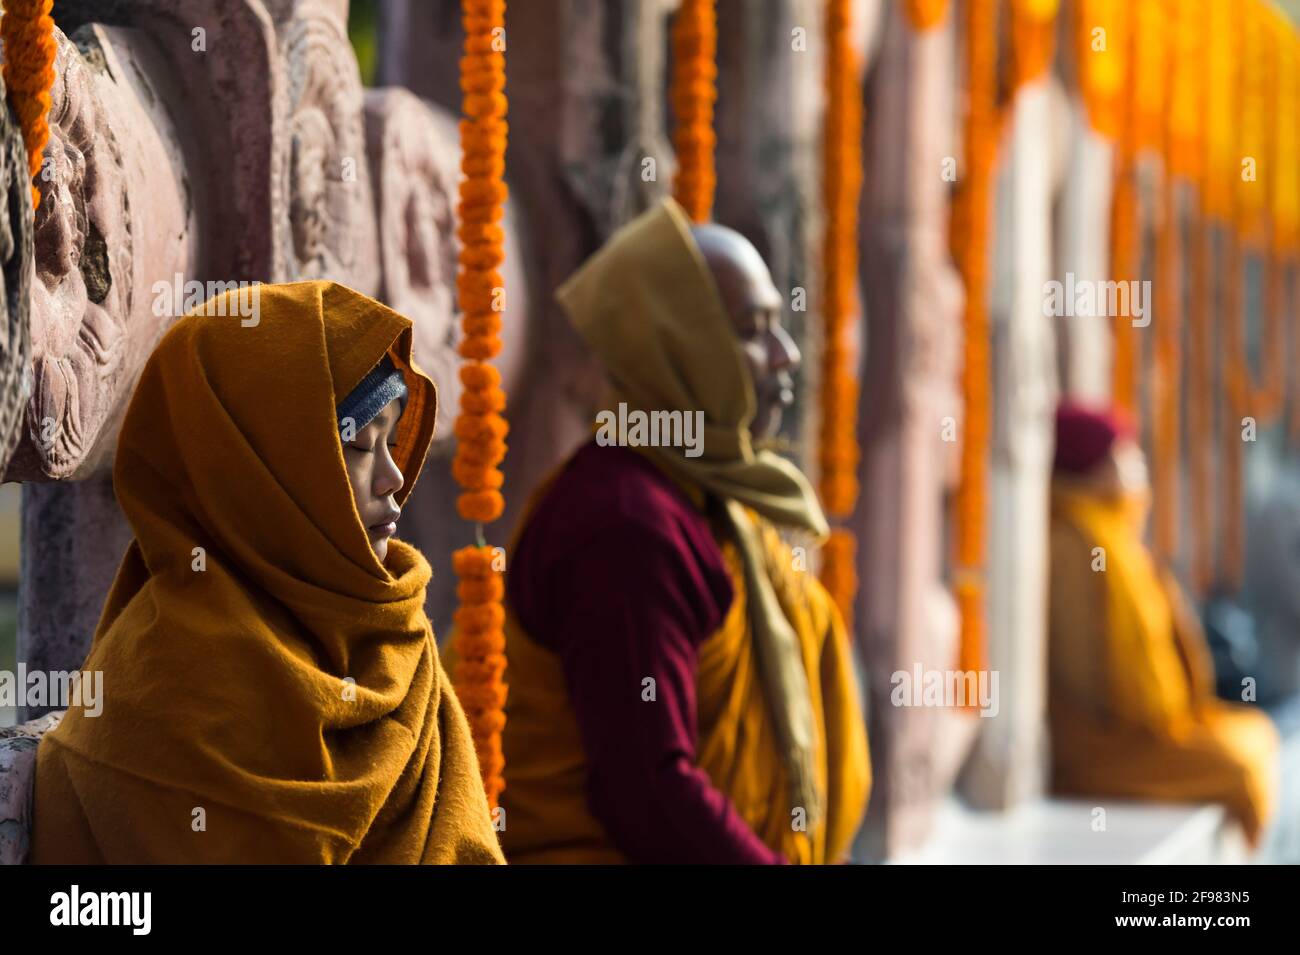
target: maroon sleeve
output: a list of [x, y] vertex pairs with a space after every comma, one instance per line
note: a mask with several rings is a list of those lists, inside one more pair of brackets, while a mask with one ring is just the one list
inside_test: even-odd
[[636, 863], [780, 864], [787, 860], [762, 842], [696, 763], [696, 699], [697, 645], [715, 629], [726, 610], [704, 578], [703, 570], [672, 536], [635, 522], [607, 527], [548, 574], [556, 586], [551, 590], [554, 627], [547, 640], [560, 655], [588, 763], [589, 806], [621, 851]]

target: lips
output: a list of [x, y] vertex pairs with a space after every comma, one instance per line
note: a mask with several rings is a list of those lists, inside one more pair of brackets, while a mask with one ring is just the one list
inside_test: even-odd
[[369, 526], [367, 531], [373, 536], [378, 536], [383, 537], [390, 536], [396, 532], [396, 522], [400, 516], [400, 511], [395, 511], [387, 514], [379, 521]]

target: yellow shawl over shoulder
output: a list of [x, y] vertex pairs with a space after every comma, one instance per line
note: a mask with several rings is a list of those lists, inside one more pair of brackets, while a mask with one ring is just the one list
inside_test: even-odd
[[1059, 484], [1052, 491], [1049, 710], [1052, 734], [1054, 787], [1062, 793], [1156, 800], [1217, 802], [1226, 805], [1255, 843], [1272, 810], [1276, 790], [1277, 734], [1265, 713], [1217, 700], [1212, 693], [1212, 667], [1198, 622], [1171, 576], [1161, 573], [1141, 540], [1137, 506], [1130, 502], [1111, 501]]
[[423, 605], [431, 567], [417, 549], [393, 539], [383, 566], [369, 545], [346, 474], [335, 406], [387, 352], [403, 370], [411, 394], [398, 428], [395, 458], [406, 479], [396, 501], [409, 496], [433, 436], [435, 386], [411, 360], [411, 322], [367, 297], [327, 281], [259, 287], [254, 317], [243, 318], [235, 303], [185, 316], [164, 336], [145, 368], [125, 419], [115, 460], [114, 488], [136, 534], [119, 568], [84, 667], [104, 672], [103, 712], [96, 717], [77, 707], [39, 745], [32, 858], [36, 863], [501, 863], [467, 723], [441, 664]]

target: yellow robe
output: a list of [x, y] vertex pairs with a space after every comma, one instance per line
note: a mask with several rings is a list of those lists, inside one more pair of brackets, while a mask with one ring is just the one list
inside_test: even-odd
[[1251, 843], [1256, 843], [1275, 801], [1278, 737], [1268, 716], [1247, 706], [1222, 702], [1213, 696], [1212, 664], [1197, 620], [1171, 576], [1160, 572], [1140, 537], [1140, 520], [1132, 503], [1112, 502], [1060, 485], [1052, 489], [1049, 712], [1053, 754], [1053, 787], [1062, 794], [1128, 798], [1156, 801], [1222, 803], [1241, 823]]
[[[785, 770], [775, 745], [746, 612], [744, 577], [735, 545], [720, 541], [736, 592], [722, 627], [701, 645], [697, 677], [698, 763], [764, 843], [798, 863], [824, 864], [843, 861], [866, 807], [871, 781], [867, 739], [849, 645], [839, 614], [823, 587], [810, 573], [793, 570], [793, 556], [770, 524], [762, 522], [768, 569], [779, 600], [800, 641], [818, 729], [817, 771], [826, 798], [827, 819], [807, 832], [795, 831], [787, 804]], [[511, 613], [506, 624], [509, 696], [504, 737], [507, 787], [500, 800], [507, 817], [502, 842], [511, 863], [625, 863], [586, 802], [585, 763], [578, 728], [569, 705], [560, 658], [528, 637]]]

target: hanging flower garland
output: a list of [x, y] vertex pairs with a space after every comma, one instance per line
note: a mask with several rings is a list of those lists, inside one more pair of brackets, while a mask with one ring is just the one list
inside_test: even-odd
[[[1126, 284], [1137, 278], [1141, 258], [1139, 194], [1136, 179], [1136, 160], [1142, 141], [1150, 136], [1143, 122], [1144, 118], [1137, 76], [1142, 58], [1139, 54], [1139, 9], [1146, 4], [1131, 4], [1121, 8], [1116, 15], [1109, 40], [1123, 49], [1122, 83], [1124, 94], [1120, 109], [1110, 225], [1110, 257], [1109, 270], [1112, 280]], [[1141, 363], [1140, 341], [1128, 315], [1113, 315], [1112, 398], [1115, 404], [1139, 420], [1138, 370]]]
[[1012, 60], [1015, 89], [1035, 81], [1044, 75], [1051, 65], [1055, 50], [1055, 31], [1059, 0], [1011, 0]]
[[1130, 0], [1079, 0], [1075, 5], [1076, 17], [1075, 23], [1077, 82], [1092, 129], [1110, 142], [1117, 140], [1122, 130], [1125, 98], [1125, 53], [1121, 15], [1123, 8]]
[[[1189, 430], [1192, 459], [1191, 477], [1193, 500], [1217, 503], [1193, 508], [1197, 539], [1193, 573], [1202, 593], [1206, 593], [1217, 578], [1222, 560], [1215, 524], [1227, 535], [1233, 455], [1240, 450], [1240, 431], [1227, 432], [1221, 423], [1216, 428], [1215, 415], [1222, 405], [1221, 379], [1215, 384], [1222, 342], [1216, 342], [1214, 316], [1226, 312], [1234, 296], [1232, 269], [1224, 270], [1229, 258], [1234, 182], [1240, 174], [1240, 157], [1235, 34], [1238, 20], [1230, 5], [1210, 0], [1205, 3], [1203, 112], [1205, 123], [1204, 175], [1201, 192], [1202, 240], [1197, 246], [1199, 282], [1205, 293], [1203, 300], [1193, 302], [1191, 409], [1198, 417]], [[1217, 486], [1212, 486], [1212, 467], [1217, 460], [1220, 464]], [[1225, 458], [1224, 433], [1233, 438]]]
[[[18, 117], [28, 158], [29, 175], [34, 182], [41, 169], [44, 150], [49, 138], [48, 114], [51, 106], [50, 92], [55, 78], [53, 67], [57, 51], [51, 12], [54, 0], [5, 0], [3, 15], [0, 19], [0, 37], [3, 41], [4, 56], [3, 77], [10, 101]], [[31, 190], [33, 209], [39, 208], [41, 197], [38, 189], [33, 183]]]
[[[1199, 190], [1202, 205], [1188, 204], [1189, 244], [1187, 251], [1189, 295], [1185, 305], [1188, 333], [1186, 406], [1188, 475], [1190, 499], [1198, 504], [1188, 509], [1190, 521], [1189, 548], [1192, 588], [1199, 596], [1206, 596], [1213, 580], [1213, 502], [1214, 414], [1211, 316], [1213, 237], [1203, 205], [1210, 176], [1208, 158], [1210, 134], [1209, 111], [1214, 107], [1209, 86], [1207, 25], [1211, 0], [1175, 0], [1174, 47], [1165, 163], [1169, 175], [1184, 179]], [[1163, 363], [1175, 346], [1157, 342], [1158, 372], [1165, 398], [1172, 406], [1157, 401], [1155, 432], [1168, 460], [1175, 456], [1168, 450], [1178, 442], [1178, 372]], [[1166, 488], [1156, 506], [1165, 512], [1159, 519], [1165, 529], [1157, 532], [1157, 543], [1166, 559], [1176, 550], [1179, 503], [1169, 499], [1171, 492]], [[1161, 481], [1170, 481], [1167, 470]]]
[[454, 675], [455, 689], [468, 717], [489, 804], [494, 807], [504, 786], [501, 735], [505, 722], [504, 589], [494, 549], [485, 545], [481, 525], [498, 519], [504, 508], [501, 465], [506, 451], [505, 395], [498, 370], [488, 362], [500, 352], [504, 281], [498, 270], [504, 259], [505, 154], [507, 136], [504, 43], [505, 0], [461, 0], [466, 43], [460, 63], [464, 118], [460, 122], [462, 157], [458, 236], [461, 242], [457, 285], [464, 333], [458, 351], [464, 360], [460, 373], [463, 390], [454, 432], [458, 440], [452, 471], [462, 490], [456, 505], [462, 518], [479, 524], [477, 544], [454, 552], [452, 566], [458, 577], [455, 648], [459, 658]]
[[919, 32], [925, 32], [935, 28], [942, 22], [947, 12], [948, 0], [904, 0], [904, 9], [909, 23], [913, 29]]
[[988, 450], [991, 432], [991, 388], [990, 325], [988, 313], [992, 180], [998, 137], [996, 104], [998, 15], [996, 0], [967, 0], [963, 28], [966, 106], [962, 135], [965, 173], [953, 203], [951, 230], [954, 257], [964, 285], [963, 356], [960, 385], [965, 410], [958, 485], [953, 499], [954, 555], [954, 590], [960, 614], [961, 633], [958, 669], [977, 672], [986, 668], [984, 593]]
[[[1235, 182], [1231, 280], [1234, 291], [1229, 310], [1228, 395], [1238, 431], [1241, 417], [1252, 416], [1261, 424], [1273, 419], [1279, 409], [1285, 365], [1285, 350], [1281, 345], [1281, 310], [1270, 291], [1276, 257], [1269, 254], [1268, 213], [1272, 197], [1275, 165], [1273, 117], [1277, 116], [1275, 96], [1279, 82], [1276, 34], [1270, 27], [1267, 9], [1253, 0], [1242, 5], [1239, 34], [1240, 142], [1243, 167]], [[1261, 347], [1262, 372], [1259, 386], [1254, 383], [1246, 352], [1247, 310], [1241, 278], [1246, 259], [1263, 258], [1265, 303]], [[1253, 164], [1255, 175], [1249, 175], [1247, 163]]]
[[669, 95], [674, 117], [673, 145], [678, 163], [673, 184], [673, 195], [695, 222], [706, 222], [711, 216], [716, 182], [714, 157], [716, 138], [713, 122], [717, 72], [716, 61], [717, 32], [715, 0], [683, 0], [672, 21], [671, 36], [673, 59]]
[[[826, 106], [824, 131], [822, 188], [826, 220], [823, 256], [824, 281], [821, 422], [819, 442], [819, 491], [831, 521], [844, 521], [852, 515], [859, 493], [857, 470], [860, 459], [857, 431], [858, 381], [851, 365], [852, 355], [847, 341], [850, 325], [857, 315], [858, 211], [862, 180], [862, 95], [858, 83], [858, 61], [850, 39], [851, 5], [847, 0], [830, 0], [827, 6], [826, 33]], [[821, 554], [820, 577], [851, 630], [857, 586], [855, 534], [841, 526], [835, 526]]]
[[[1268, 98], [1270, 46], [1261, 7], [1252, 0], [1241, 3], [1230, 37], [1238, 112], [1237, 143], [1240, 158], [1234, 164], [1231, 221], [1226, 233], [1226, 286], [1223, 354], [1224, 408], [1221, 442], [1222, 472], [1222, 523], [1220, 582], [1229, 589], [1239, 588], [1244, 560], [1244, 473], [1243, 418], [1254, 417], [1257, 423], [1267, 420], [1273, 410], [1268, 370], [1263, 388], [1254, 388], [1246, 348], [1248, 315], [1243, 272], [1248, 259], [1263, 254], [1267, 238], [1266, 221], [1268, 164]], [[1253, 163], [1255, 176], [1248, 174]]]

